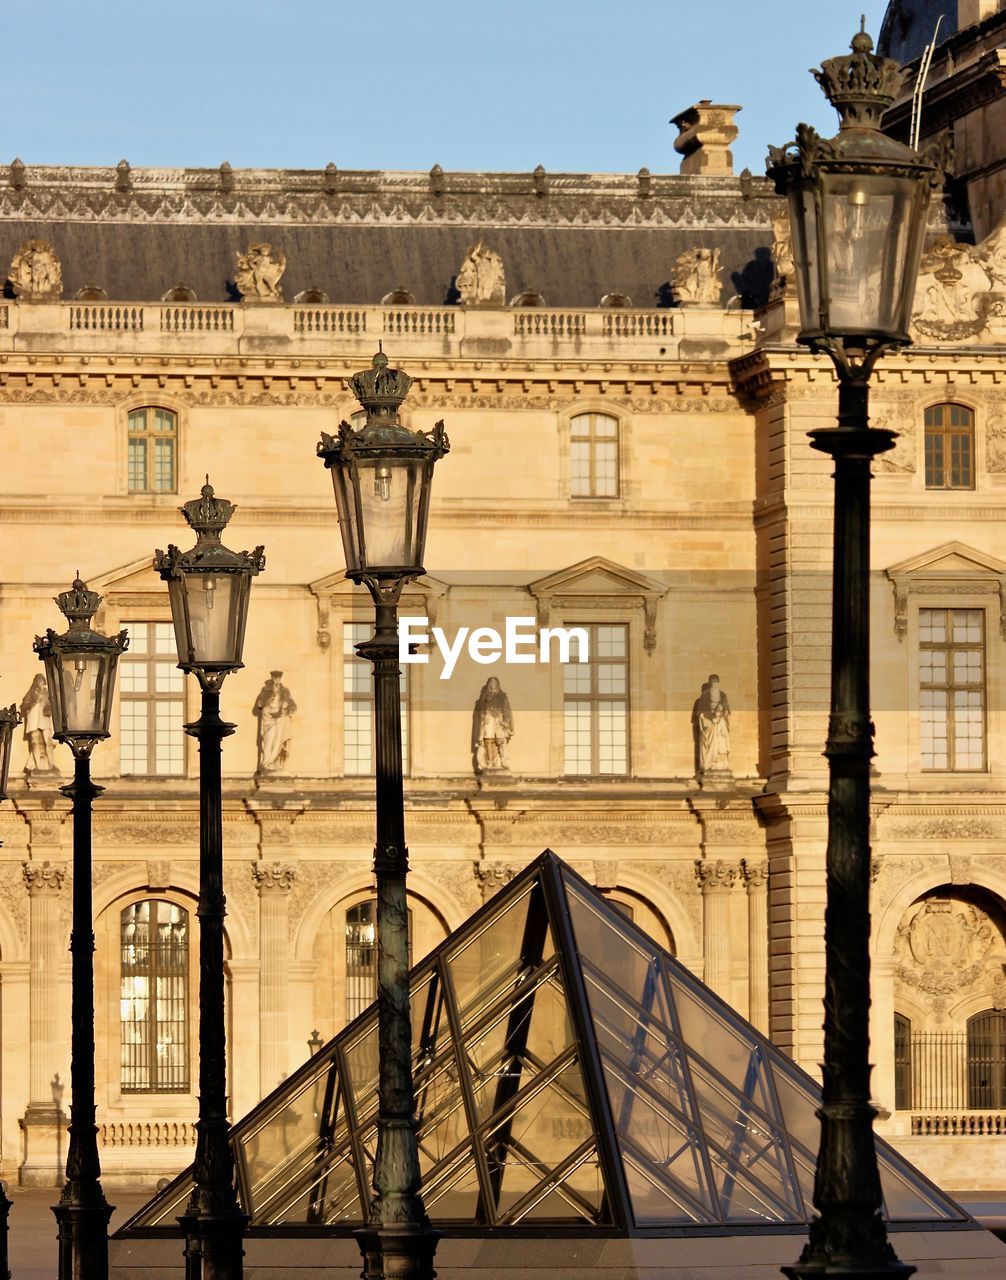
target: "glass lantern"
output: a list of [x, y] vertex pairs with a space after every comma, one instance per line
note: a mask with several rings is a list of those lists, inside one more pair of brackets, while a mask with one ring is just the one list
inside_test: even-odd
[[203, 683], [219, 684], [227, 673], [241, 668], [251, 581], [264, 567], [265, 559], [261, 545], [252, 552], [233, 552], [221, 544], [221, 535], [236, 506], [216, 496], [208, 478], [199, 498], [182, 505], [181, 512], [197, 536], [196, 546], [183, 554], [175, 545], [155, 553], [154, 566], [167, 583], [180, 668], [194, 672]]
[[768, 172], [788, 201], [801, 321], [800, 342], [815, 347], [835, 340], [854, 350], [910, 343], [909, 328], [926, 226], [926, 212], [936, 170], [913, 150], [880, 131], [881, 118], [904, 84], [905, 74], [896, 62], [875, 55], [871, 38], [862, 30], [852, 41], [852, 54], [824, 61], [815, 76], [841, 117], [838, 136], [824, 141], [807, 125], [798, 126], [795, 148], [771, 149]]
[[317, 452], [331, 472], [349, 579], [367, 583], [381, 598], [395, 591], [407, 580], [422, 574], [434, 463], [450, 450], [442, 421], [429, 432], [407, 430], [398, 420], [398, 411], [413, 381], [401, 370], [388, 368], [388, 357], [381, 352], [373, 357], [372, 368], [355, 375], [351, 381], [355, 395], [367, 413], [365, 424], [358, 429], [343, 421], [336, 438], [323, 433]]
[[9, 708], [0, 708], [0, 801], [7, 799], [7, 787], [12, 746], [13, 732], [16, 726], [21, 723], [21, 717], [16, 706], [12, 704]]
[[69, 622], [69, 629], [60, 636], [50, 629], [34, 641], [34, 649], [44, 664], [52, 712], [54, 739], [70, 746], [75, 755], [89, 751], [95, 742], [108, 737], [116, 671], [119, 658], [128, 646], [128, 633], [124, 630], [116, 637], [109, 637], [93, 630], [88, 624], [103, 600], [99, 593], [89, 591], [78, 575], [69, 590], [56, 597], [56, 603]]

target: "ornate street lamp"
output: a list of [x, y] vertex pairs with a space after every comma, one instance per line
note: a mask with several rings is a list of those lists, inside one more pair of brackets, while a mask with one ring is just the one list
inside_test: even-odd
[[111, 638], [93, 630], [88, 624], [103, 600], [99, 594], [88, 590], [78, 574], [69, 590], [58, 595], [55, 600], [70, 626], [62, 636], [50, 629], [35, 639], [34, 649], [44, 664], [53, 718], [53, 738], [70, 746], [74, 759], [74, 781], [59, 789], [73, 802], [73, 872], [71, 954], [71, 1100], [66, 1180], [58, 1205], [53, 1208], [58, 1224], [59, 1251], [58, 1280], [106, 1280], [108, 1273], [107, 1226], [112, 1210], [102, 1191], [95, 1116], [94, 1007], [91, 816], [93, 800], [105, 790], [91, 781], [90, 756], [96, 743], [108, 737], [117, 662], [129, 644], [126, 630]]
[[869, 570], [871, 461], [894, 445], [895, 432], [868, 426], [868, 383], [873, 366], [882, 352], [910, 343], [908, 331], [935, 168], [909, 148], [880, 132], [881, 115], [894, 101], [906, 77], [896, 62], [876, 55], [864, 29], [852, 39], [852, 54], [825, 61], [814, 75], [841, 117], [839, 135], [825, 141], [806, 125], [798, 125], [796, 146], [770, 150], [768, 172], [789, 202], [801, 317], [799, 341], [832, 357], [839, 381], [838, 425], [809, 432], [813, 445], [835, 461], [831, 713], [825, 754], [829, 761], [825, 1001], [822, 1128], [813, 1199], [818, 1212], [799, 1264], [783, 1269], [791, 1277], [855, 1275], [860, 1280], [911, 1275], [916, 1268], [899, 1262], [887, 1238], [873, 1132], [868, 1035], [870, 998], [869, 807], [873, 731], [869, 707]]
[[216, 496], [208, 478], [199, 498], [182, 505], [180, 511], [197, 536], [195, 547], [183, 553], [175, 545], [155, 553], [154, 566], [167, 583], [180, 669], [195, 674], [202, 690], [200, 719], [184, 728], [198, 742], [200, 757], [200, 892], [197, 913], [199, 920], [199, 1110], [192, 1196], [180, 1220], [186, 1237], [186, 1280], [240, 1280], [243, 1273], [243, 1237], [248, 1218], [238, 1204], [233, 1156], [228, 1136], [224, 970], [224, 919], [221, 765], [221, 743], [236, 727], [220, 718], [220, 689], [226, 674], [241, 668], [251, 579], [265, 567], [263, 548], [237, 553], [222, 546], [221, 535], [235, 509], [233, 504]]
[[404, 583], [421, 574], [434, 464], [450, 449], [442, 421], [429, 432], [407, 430], [397, 418], [412, 381], [402, 370], [388, 368], [388, 357], [379, 351], [369, 368], [350, 379], [354, 394], [366, 412], [365, 424], [357, 429], [342, 421], [336, 438], [323, 433], [317, 451], [332, 474], [349, 579], [367, 586], [375, 603], [376, 623], [374, 638], [356, 645], [356, 652], [373, 663], [375, 696], [376, 838], [374, 861], [377, 889], [379, 1085], [378, 1140], [374, 1174], [374, 1194], [366, 1226], [358, 1233], [366, 1280], [432, 1280], [437, 1235], [428, 1220], [422, 1200], [416, 1135], [409, 986], [409, 929], [406, 889], [408, 854], [405, 839], [398, 647], [398, 603]]
[[[7, 799], [7, 791], [13, 730], [22, 720], [16, 706], [12, 704], [9, 708], [0, 707], [0, 801]], [[7, 1195], [6, 1183], [0, 1182], [0, 1276], [9, 1280], [10, 1274], [8, 1267], [8, 1218], [12, 1203]]]

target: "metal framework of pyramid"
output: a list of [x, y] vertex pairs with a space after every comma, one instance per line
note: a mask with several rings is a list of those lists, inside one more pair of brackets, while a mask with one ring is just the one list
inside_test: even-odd
[[[816, 1083], [548, 850], [411, 972], [418, 1133], [425, 1205], [433, 1223], [448, 1230], [563, 1229], [633, 1235], [688, 1228], [729, 1232], [807, 1223], [810, 1217], [820, 1098]], [[377, 1005], [360, 1016], [232, 1129], [240, 1197], [254, 1229], [347, 1231], [361, 1225], [375, 1152], [377, 1099]], [[888, 1146], [878, 1141], [886, 1216], [891, 1223], [970, 1224], [969, 1216]], [[118, 1236], [173, 1234], [193, 1186], [188, 1169], [123, 1227]]]

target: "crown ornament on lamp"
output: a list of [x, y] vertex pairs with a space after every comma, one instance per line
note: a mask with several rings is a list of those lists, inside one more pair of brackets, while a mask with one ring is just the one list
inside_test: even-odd
[[880, 129], [882, 114], [893, 104], [909, 77], [897, 61], [874, 54], [872, 37], [865, 31], [865, 18], [861, 31], [853, 37], [850, 54], [822, 61], [821, 68], [810, 70], [829, 100], [839, 113], [842, 128], [861, 126]]
[[394, 417], [407, 396], [414, 380], [402, 370], [389, 367], [389, 360], [380, 344], [379, 351], [373, 356], [371, 368], [358, 372], [349, 379], [355, 397], [370, 417]]

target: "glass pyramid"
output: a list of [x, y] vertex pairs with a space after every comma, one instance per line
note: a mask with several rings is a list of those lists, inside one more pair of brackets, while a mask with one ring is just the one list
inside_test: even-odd
[[[419, 1146], [426, 1208], [436, 1226], [452, 1228], [595, 1228], [607, 1234], [659, 1233], [660, 1228], [744, 1228], [808, 1222], [819, 1128], [816, 1083], [548, 850], [411, 972], [412, 1010]], [[254, 1228], [350, 1230], [362, 1224], [375, 1150], [377, 1099], [377, 1005], [360, 1016], [232, 1129], [240, 1196]], [[893, 1222], [967, 1222], [967, 1215], [883, 1142], [878, 1143], [887, 1218]], [[127, 1223], [118, 1235], [175, 1233], [193, 1183], [187, 1170]]]

